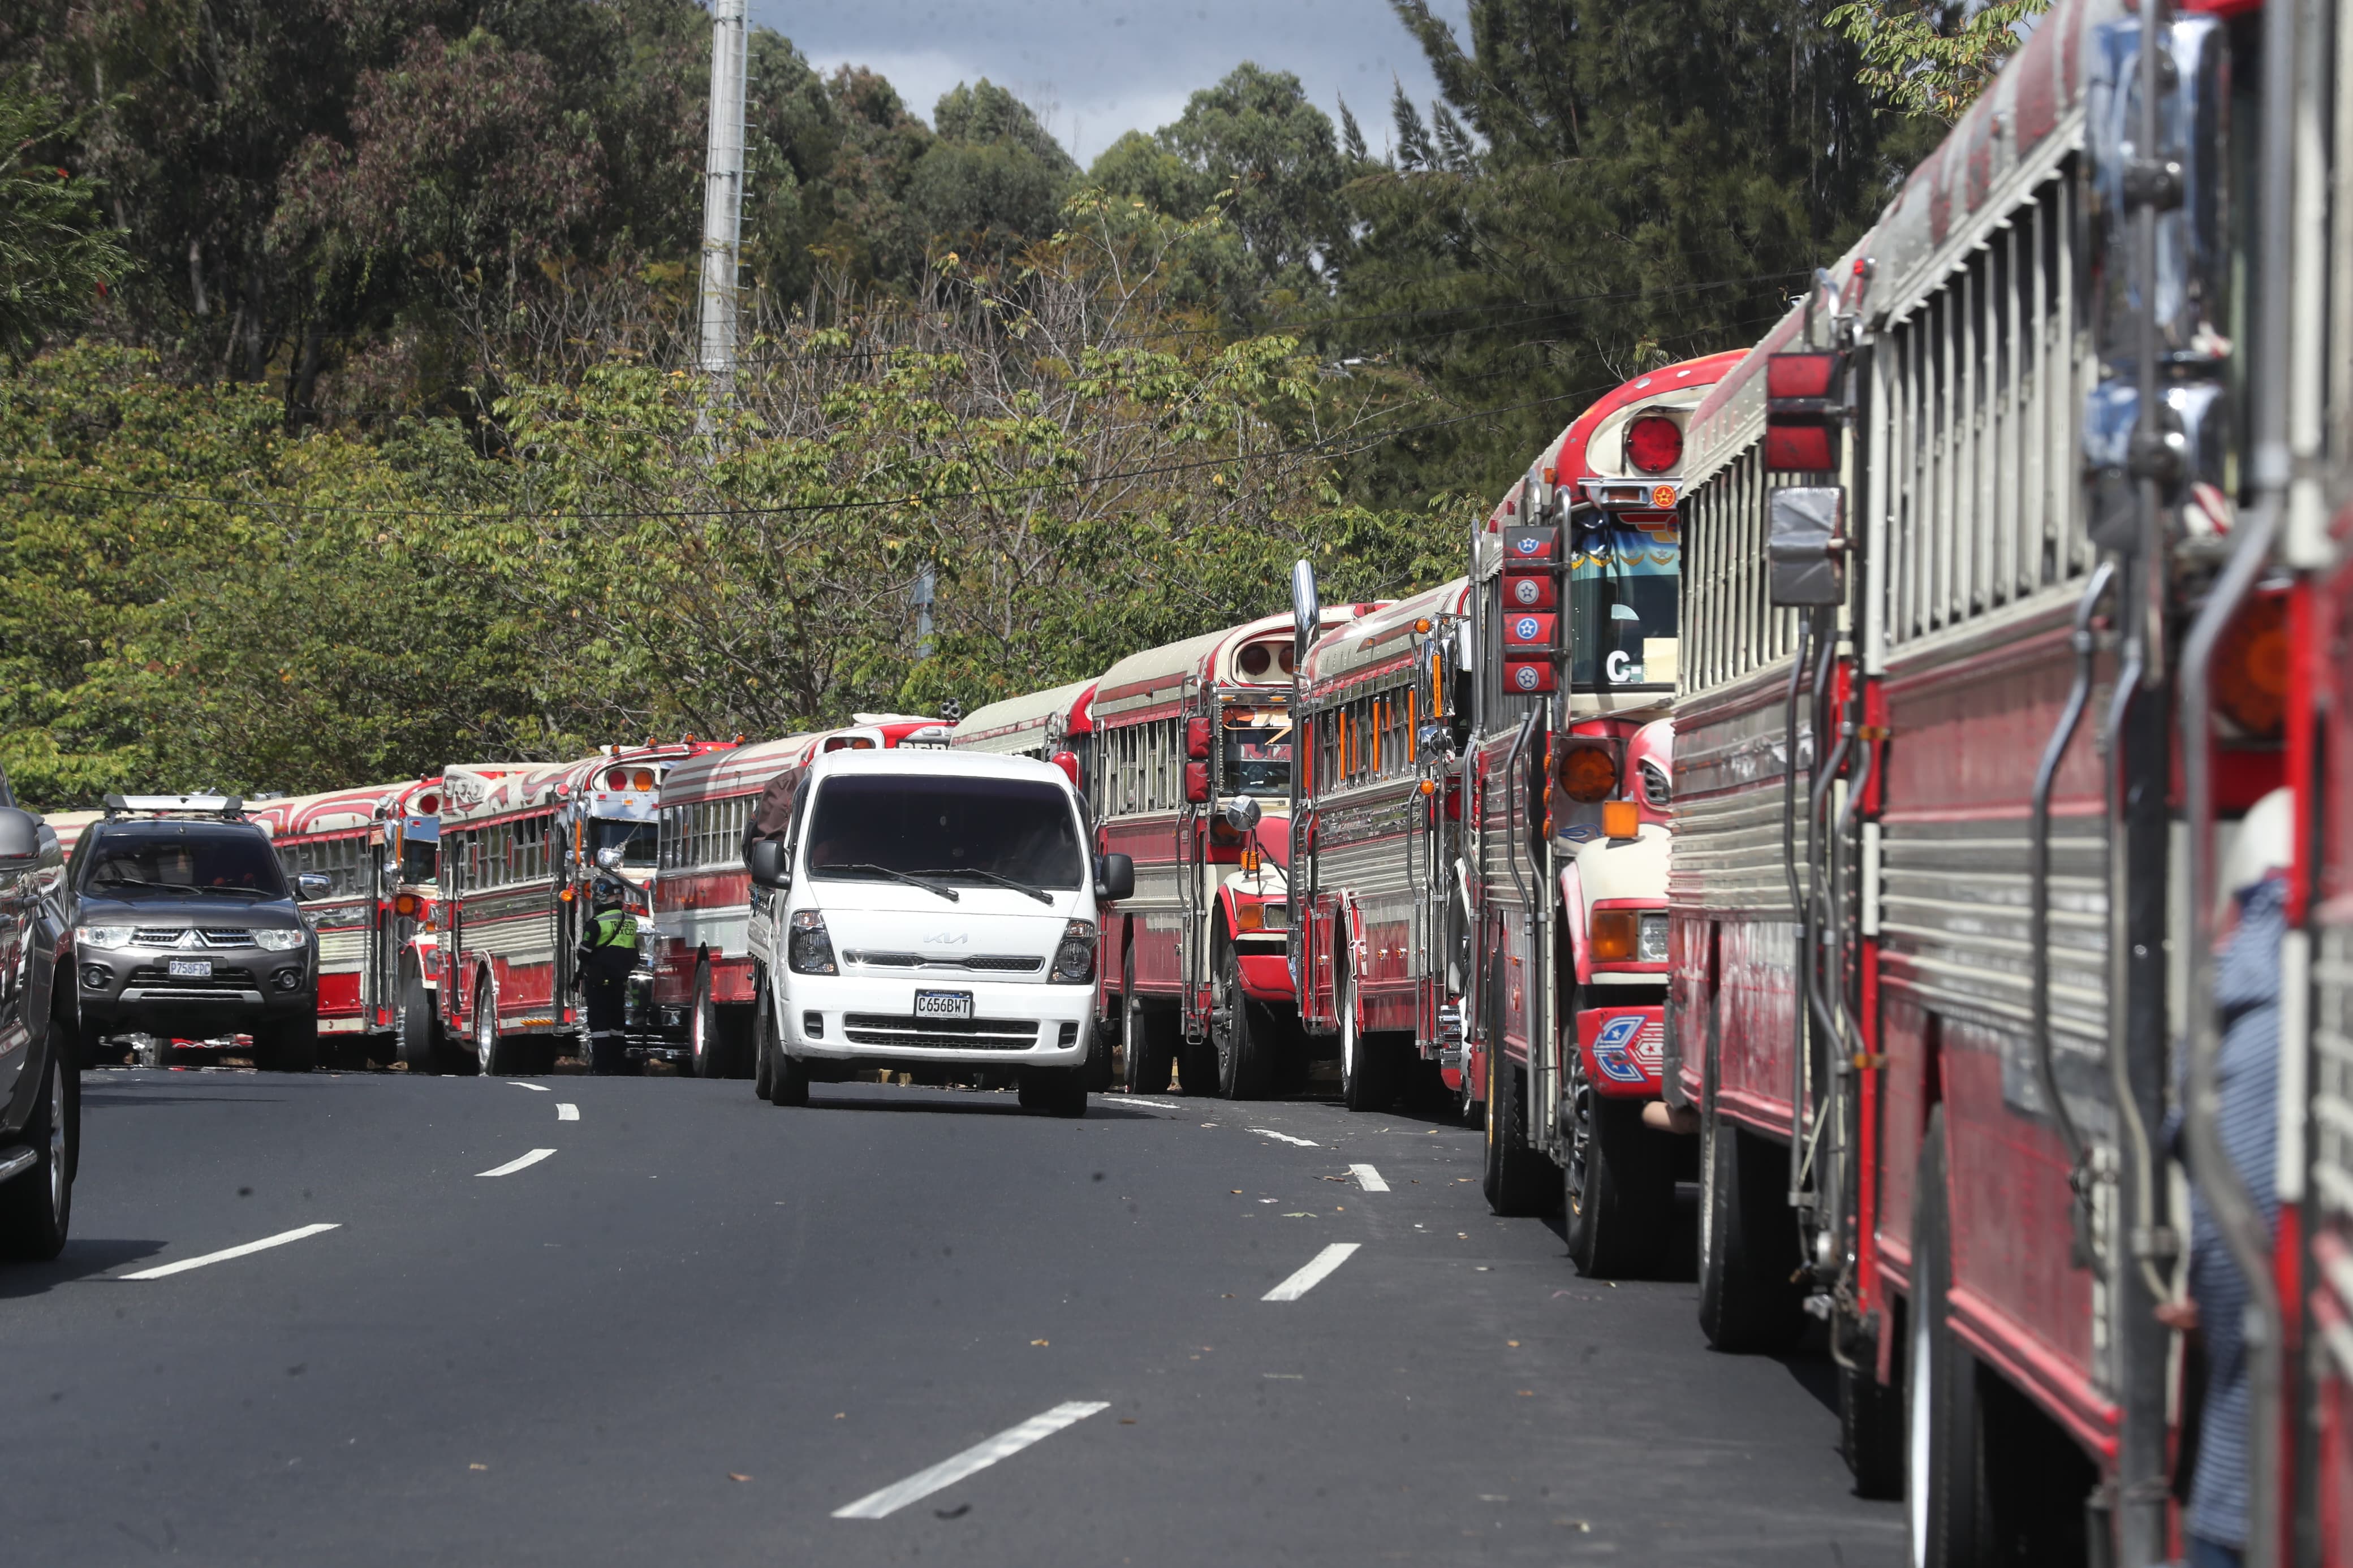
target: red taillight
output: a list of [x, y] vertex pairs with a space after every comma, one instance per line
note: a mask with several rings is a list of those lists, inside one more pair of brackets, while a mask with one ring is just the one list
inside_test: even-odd
[[1629, 426], [1626, 437], [1626, 458], [1630, 467], [1647, 475], [1669, 471], [1679, 463], [1683, 448], [1683, 433], [1678, 425], [1669, 417], [1653, 415], [1638, 418]]
[[427, 794], [419, 797], [416, 803], [417, 814], [423, 816], [431, 816], [438, 813], [439, 798], [436, 794]]
[[615, 768], [608, 771], [605, 776], [604, 783], [605, 787], [611, 790], [626, 790], [628, 786], [628, 773], [626, 768]]
[[1250, 644], [1241, 649], [1237, 659], [1238, 666], [1243, 674], [1253, 677], [1262, 675], [1268, 670], [1271, 663], [1271, 651], [1267, 644]]

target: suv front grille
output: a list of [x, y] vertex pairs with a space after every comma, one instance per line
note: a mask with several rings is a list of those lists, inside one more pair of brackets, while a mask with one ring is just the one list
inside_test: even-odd
[[849, 1042], [863, 1045], [948, 1049], [1026, 1050], [1038, 1045], [1039, 1025], [1033, 1021], [980, 1019], [965, 1020], [923, 1018], [908, 1016], [854, 1013], [844, 1016], [845, 1036]]
[[[201, 947], [227, 949], [247, 948], [254, 945], [254, 933], [248, 929], [194, 928]], [[132, 946], [154, 949], [170, 949], [179, 947], [187, 928], [168, 927], [164, 928], [134, 928], [132, 940]]]
[[170, 975], [165, 966], [150, 964], [134, 967], [126, 982], [126, 987], [164, 989], [177, 992], [243, 992], [258, 989], [252, 972], [241, 967], [216, 969], [208, 976], [177, 977]]

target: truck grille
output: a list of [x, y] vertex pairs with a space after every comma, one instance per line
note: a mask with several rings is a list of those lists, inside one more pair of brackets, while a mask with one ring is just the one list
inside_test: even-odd
[[862, 1045], [945, 1049], [1023, 1050], [1039, 1044], [1039, 1025], [1033, 1021], [980, 1019], [965, 1020], [923, 1018], [908, 1016], [853, 1013], [844, 1016], [845, 1036], [849, 1042]]
[[848, 962], [863, 966], [913, 969], [950, 969], [972, 972], [1026, 973], [1039, 971], [1046, 961], [1041, 957], [1020, 955], [975, 955], [964, 957], [928, 956], [913, 952], [852, 951], [844, 954]]
[[[202, 947], [235, 949], [251, 947], [254, 943], [253, 931], [242, 929], [194, 928]], [[135, 947], [166, 949], [179, 947], [186, 928], [169, 927], [165, 928], [134, 928], [131, 944]]]
[[251, 971], [241, 967], [216, 969], [209, 976], [173, 977], [163, 965], [141, 965], [132, 971], [126, 983], [128, 988], [154, 988], [186, 993], [227, 992], [235, 993], [254, 990], [258, 986]]

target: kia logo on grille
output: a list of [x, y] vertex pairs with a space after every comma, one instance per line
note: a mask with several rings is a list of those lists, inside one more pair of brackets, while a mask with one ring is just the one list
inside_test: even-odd
[[966, 933], [936, 933], [922, 939], [928, 944], [967, 944], [970, 938]]

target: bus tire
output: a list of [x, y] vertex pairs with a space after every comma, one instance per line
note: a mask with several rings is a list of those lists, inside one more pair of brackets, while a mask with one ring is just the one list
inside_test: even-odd
[[1904, 1472], [1906, 1522], [1913, 1568], [1955, 1568], [1976, 1563], [1991, 1542], [1983, 1467], [1983, 1426], [1977, 1361], [1950, 1328], [1947, 1295], [1951, 1281], [1948, 1147], [1944, 1110], [1940, 1105], [1931, 1111], [1917, 1165], [1913, 1226], [1914, 1261], [1905, 1376], [1905, 1428], [1909, 1447]]
[[255, 1030], [254, 1061], [259, 1070], [285, 1073], [309, 1073], [317, 1067], [319, 1057], [319, 1035], [316, 1016], [274, 1021]]
[[1665, 1136], [1641, 1125], [1642, 1102], [1596, 1097], [1580, 1083], [1568, 1163], [1564, 1170], [1566, 1227], [1570, 1254], [1580, 1274], [1592, 1278], [1647, 1278], [1661, 1273], [1673, 1222], [1673, 1181]]
[[725, 1045], [713, 996], [712, 976], [708, 962], [697, 961], [689, 1020], [690, 1065], [692, 1075], [705, 1079], [725, 1077]]
[[1387, 1050], [1383, 1039], [1362, 1029], [1357, 1016], [1352, 971], [1343, 963], [1335, 978], [1335, 1005], [1341, 1038], [1341, 1083], [1343, 1103], [1352, 1113], [1385, 1110], [1392, 1097]]
[[[1905, 1491], [1904, 1356], [1899, 1340], [1895, 1354], [1896, 1382], [1883, 1384], [1877, 1378], [1873, 1344], [1858, 1339], [1852, 1353], [1837, 1366], [1841, 1453], [1854, 1479], [1857, 1496], [1887, 1501], [1903, 1498]], [[1881, 1332], [1896, 1332], [1893, 1321], [1883, 1324]], [[1843, 1324], [1833, 1322], [1832, 1333], [1839, 1333]]]
[[438, 1018], [435, 1014], [433, 994], [425, 987], [420, 972], [412, 969], [404, 971], [398, 1013], [396, 1022], [396, 1058], [412, 1072], [431, 1074], [440, 1070], [441, 1042]]
[[1703, 1124], [1699, 1283], [1699, 1314], [1702, 1331], [1715, 1349], [1729, 1352], [1777, 1352], [1791, 1347], [1801, 1334], [1805, 1321], [1802, 1287], [1788, 1279], [1801, 1259], [1797, 1225], [1771, 1146], [1709, 1109]]
[[1168, 1089], [1175, 1052], [1170, 1031], [1136, 994], [1132, 949], [1125, 962], [1121, 998], [1122, 1046], [1127, 1090], [1132, 1094], [1162, 1093]]
[[[1482, 1187], [1493, 1214], [1507, 1217], [1538, 1216], [1547, 1213], [1561, 1192], [1559, 1179], [1547, 1156], [1529, 1144], [1525, 1114], [1526, 1089], [1525, 1070], [1510, 1062], [1504, 1047], [1502, 1029], [1493, 1027], [1484, 1056], [1486, 1078], [1486, 1130]], [[1493, 1016], [1500, 1026], [1500, 1012]]]
[[[1225, 1098], [1235, 1100], [1263, 1099], [1270, 1093], [1273, 1076], [1271, 1060], [1274, 1041], [1274, 1026], [1267, 1006], [1249, 997], [1242, 988], [1238, 952], [1228, 943], [1219, 965], [1212, 1037], [1217, 1068], [1217, 1090]], [[1222, 1028], [1214, 1020], [1222, 1017]]]
[[490, 975], [486, 973], [478, 977], [475, 992], [472, 1031], [477, 1070], [481, 1076], [499, 1077], [515, 1076], [522, 1069], [518, 1049], [523, 1042], [502, 1034], [499, 1029], [494, 990]]

